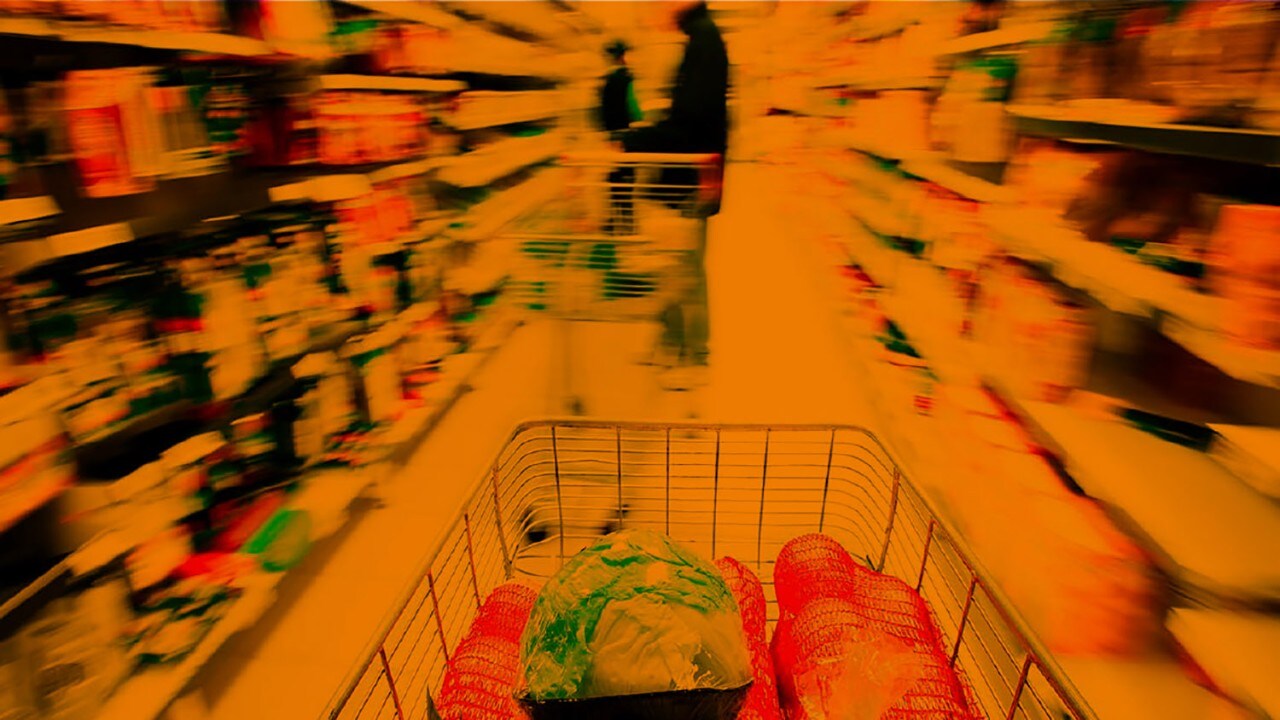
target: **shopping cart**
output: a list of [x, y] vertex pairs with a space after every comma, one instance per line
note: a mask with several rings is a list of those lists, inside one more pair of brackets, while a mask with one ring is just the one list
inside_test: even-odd
[[562, 196], [543, 207], [523, 226], [503, 238], [519, 247], [521, 259], [508, 287], [510, 296], [528, 312], [547, 316], [557, 324], [554, 357], [559, 360], [564, 410], [575, 415], [584, 414], [583, 401], [573, 389], [573, 325], [583, 321], [656, 321], [665, 328], [649, 359], [667, 356], [672, 364], [699, 361], [705, 355], [706, 303], [703, 267], [708, 210], [718, 202], [720, 156], [713, 154], [679, 154], [602, 152], [568, 154], [559, 159], [568, 176]]
[[519, 426], [436, 546], [426, 555], [415, 581], [405, 589], [330, 704], [330, 718], [430, 718], [449, 658], [488, 592], [508, 579], [548, 577], [576, 552], [616, 528], [644, 527], [660, 531], [712, 558], [728, 554], [754, 567], [765, 585], [771, 625], [778, 615], [772, 584], [774, 558], [786, 540], [807, 532], [826, 532], [867, 564], [913, 584], [931, 605], [954, 666], [972, 687], [975, 703], [988, 718], [1079, 719], [1096, 717], [976, 563], [961, 536], [899, 468], [873, 434], [855, 427], [536, 422]]

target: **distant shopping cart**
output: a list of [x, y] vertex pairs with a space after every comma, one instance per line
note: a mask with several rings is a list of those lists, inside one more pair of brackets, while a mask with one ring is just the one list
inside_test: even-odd
[[585, 414], [584, 402], [573, 387], [573, 324], [586, 321], [658, 321], [663, 329], [650, 357], [674, 364], [696, 361], [705, 354], [706, 295], [703, 265], [709, 209], [719, 203], [721, 156], [714, 154], [678, 154], [598, 152], [568, 154], [559, 159], [567, 180], [561, 195], [530, 215], [520, 228], [503, 238], [518, 247], [520, 260], [508, 286], [508, 293], [519, 306], [532, 313], [545, 315], [555, 322], [557, 342], [553, 346], [563, 398], [563, 410], [574, 415]]
[[[341, 720], [432, 718], [452, 650], [457, 648], [484, 598], [497, 586], [512, 579], [543, 579], [555, 573], [571, 556], [616, 528], [646, 528], [662, 532], [710, 558], [729, 555], [754, 568], [763, 582], [772, 626], [778, 614], [773, 584], [774, 559], [787, 540], [807, 532], [825, 532], [870, 567], [910, 583], [928, 601], [950, 660], [971, 691], [970, 706], [988, 720], [1093, 720], [1097, 718], [976, 561], [962, 537], [868, 431], [848, 426], [670, 424], [540, 421], [519, 425], [398, 599], [332, 699], [327, 717]], [[600, 523], [601, 513], [614, 514], [610, 522]]]

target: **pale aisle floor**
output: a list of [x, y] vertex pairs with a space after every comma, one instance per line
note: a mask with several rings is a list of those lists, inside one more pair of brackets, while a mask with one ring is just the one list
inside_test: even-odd
[[[281, 582], [278, 601], [254, 627], [232, 638], [199, 677], [199, 689], [214, 718], [232, 720], [247, 718], [318, 718], [401, 590], [413, 579], [424, 555], [519, 421], [561, 414], [561, 392], [549, 382], [554, 335], [543, 320], [523, 325], [497, 353], [473, 386], [423, 444], [400, 477], [380, 489], [380, 504], [359, 513], [344, 530], [321, 544]], [[823, 307], [804, 253], [805, 227], [785, 195], [787, 169], [767, 165], [731, 164], [722, 213], [712, 222], [708, 261], [712, 335], [710, 376], [707, 386], [694, 394], [661, 392], [652, 370], [637, 363], [656, 330], [638, 325], [580, 324], [574, 335], [574, 383], [591, 417], [625, 420], [684, 420], [694, 406], [701, 422], [797, 422], [869, 424], [869, 412], [833, 336], [828, 308]]]

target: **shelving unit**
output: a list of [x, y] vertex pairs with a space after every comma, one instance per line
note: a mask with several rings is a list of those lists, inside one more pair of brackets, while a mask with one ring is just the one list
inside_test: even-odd
[[1139, 262], [1117, 249], [1090, 242], [1079, 233], [1042, 214], [1005, 207], [991, 207], [987, 211], [988, 225], [1008, 246], [1012, 253], [1043, 265], [1064, 284], [1085, 291], [1111, 310], [1147, 318], [1165, 335], [1196, 355], [1235, 378], [1263, 386], [1280, 387], [1280, 352], [1252, 349], [1228, 341], [1217, 331], [1224, 311], [1221, 300], [1190, 290], [1173, 276]]
[[[909, 402], [932, 374], [940, 404], [952, 392], [982, 391], [1001, 401], [1029, 446], [1047, 458], [1068, 487], [1100, 502], [1116, 527], [1147, 551], [1178, 597], [1167, 627], [1212, 680], [1251, 711], [1275, 715], [1277, 698], [1262, 677], [1279, 659], [1273, 646], [1244, 635], [1271, 636], [1280, 602], [1280, 565], [1276, 561], [1280, 516], [1274, 503], [1276, 468], [1263, 446], [1274, 441], [1275, 428], [1222, 424], [1219, 412], [1254, 411], [1277, 398], [1280, 352], [1248, 347], [1222, 331], [1229, 303], [1114, 247], [1090, 241], [1050, 214], [1022, 207], [1015, 191], [976, 176], [999, 178], [1003, 170], [967, 168], [938, 152], [893, 147], [868, 136], [848, 113], [839, 123], [814, 123], [834, 152], [814, 154], [813, 170], [845, 186], [832, 192], [830, 202], [844, 217], [819, 258], [834, 305], [851, 309], [847, 282], [831, 269], [855, 264], [877, 287], [858, 295], [900, 330], [919, 360], [889, 353], [862, 323], [841, 322], [840, 331], [869, 388], [881, 429], [911, 474], [938, 491], [940, 504], [964, 502], [963, 458], [937, 456], [953, 428]], [[1093, 306], [1106, 316], [1108, 344], [1125, 332], [1121, 348], [1098, 350], [1074, 402], [1052, 403], [1027, 400], [1010, 380], [1015, 374], [953, 322], [965, 313], [932, 257], [932, 226], [896, 195], [883, 200], [849, 187], [851, 177], [880, 193], [870, 161], [856, 176], [848, 168], [855, 152], [872, 158], [886, 174], [884, 188], [929, 183], [977, 203], [977, 224], [998, 253], [1029, 263], [1037, 282], [1055, 282], [1062, 296]], [[1118, 101], [1075, 101], [1052, 105], [1006, 105], [1010, 130], [1019, 135], [1085, 142], [1216, 162], [1280, 168], [1280, 134], [1270, 131], [1194, 126], [1167, 122], [1169, 110]], [[1059, 664], [1099, 717], [1147, 716], [1199, 718], [1231, 705], [1192, 681], [1181, 661], [1166, 651], [1139, 657], [1058, 657]], [[1028, 43], [1061, 41], [1063, 25], [1039, 20], [951, 39], [935, 47], [941, 68], [949, 57], [1012, 50]], [[1121, 415], [1132, 410], [1189, 422], [1211, 437], [1207, 448], [1195, 449], [1159, 437], [1160, 430]], [[1216, 408], [1201, 407], [1204, 394], [1170, 392], [1173, 376], [1188, 384], [1204, 376], [1219, 390]], [[819, 78], [816, 88], [881, 89], [846, 70], [844, 76]], [[1145, 366], [1126, 353], [1158, 354], [1149, 365], [1179, 363], [1183, 374]], [[1258, 432], [1237, 447], [1214, 430]], [[1226, 399], [1246, 393], [1256, 396], [1249, 405]]]
[[526, 167], [553, 159], [565, 149], [564, 139], [561, 134], [553, 132], [531, 137], [515, 137], [492, 143], [479, 150], [468, 153], [451, 160], [437, 175], [440, 180], [458, 187], [477, 187], [486, 185]]
[[319, 88], [323, 90], [344, 90], [348, 91], [367, 90], [401, 92], [451, 93], [465, 90], [467, 85], [461, 81], [425, 78], [345, 74], [338, 75], [321, 75], [318, 79]]
[[0, 225], [16, 224], [50, 217], [58, 214], [59, 210], [57, 205], [53, 198], [46, 196], [35, 196], [37, 197], [16, 198], [4, 200], [0, 200]]
[[[881, 360], [884, 350], [859, 324], [837, 316], [833, 320], [836, 335], [846, 343], [848, 356], [863, 377], [884, 438], [899, 463], [929, 493], [938, 507], [951, 509], [953, 499], [948, 491], [955, 484], [959, 470], [952, 459], [945, 464], [939, 463], [938, 448], [942, 447], [938, 420], [919, 413], [901, 400], [915, 390], [902, 371]], [[1156, 712], [1160, 717], [1193, 720], [1230, 706], [1191, 680], [1177, 660], [1165, 654], [1123, 658], [1061, 656], [1056, 659], [1069, 681], [1076, 687], [1098, 717], [1123, 717], [1138, 713]], [[817, 252], [814, 262], [816, 286], [825, 288], [830, 307], [838, 309], [849, 307], [834, 269], [852, 261], [861, 263], [876, 282], [881, 280], [864, 260], [879, 253], [902, 254], [885, 249], [867, 251], [876, 244], [870, 234], [861, 239], [855, 230], [848, 242], [834, 242]], [[925, 364], [945, 379], [972, 378], [978, 373], [948, 346], [931, 345], [923, 328], [929, 320], [901, 313], [891, 300], [885, 312], [904, 327], [911, 342], [920, 350]]]
[[1132, 122], [1110, 119], [1109, 115], [1087, 108], [1027, 105], [1010, 105], [1007, 111], [1015, 118], [1018, 131], [1023, 134], [1060, 139], [1099, 141], [1151, 152], [1191, 156], [1239, 163], [1280, 166], [1280, 133], [1261, 130], [1238, 129], [1156, 122]]
[[10, 496], [4, 506], [0, 510], [0, 532], [7, 530], [27, 516], [43, 507], [52, 501], [73, 483], [73, 479], [68, 477], [51, 476], [43, 479], [37, 484], [16, 497]]
[[[158, 177], [147, 191], [119, 197], [86, 198], [75, 165], [60, 159], [38, 167], [44, 196], [0, 201], [0, 264], [7, 273], [55, 273], [91, 257], [128, 253], [153, 258], [164, 257], [170, 236], [211, 220], [222, 221], [282, 204], [342, 203], [373, 195], [374, 186], [419, 177], [428, 193], [448, 182], [471, 192], [522, 173], [523, 180], [462, 211], [437, 211], [413, 218], [409, 231], [373, 250], [387, 253], [411, 248], [440, 275], [460, 261], [447, 252], [461, 243], [485, 247], [486, 241], [554, 194], [562, 177], [535, 167], [558, 155], [573, 136], [569, 129], [554, 127], [567, 111], [561, 64], [536, 42], [506, 37], [482, 21], [460, 15], [433, 2], [371, 1], [340, 2], [378, 18], [425, 24], [456, 34], [453, 43], [476, 39], [512, 50], [510, 56], [462, 53], [445, 58], [443, 75], [377, 75], [342, 72], [359, 67], [305, 48], [222, 33], [172, 33], [49, 18], [0, 16], [0, 37], [22, 38], [22, 44], [56, 56], [70, 68], [105, 66], [90, 55], [107, 46], [136, 49], [112, 52], [121, 65], [167, 62], [176, 57], [189, 64], [231, 62], [254, 70], [245, 77], [266, 93], [327, 91], [448, 95], [477, 91], [490, 95], [487, 113], [453, 123], [452, 131], [467, 132], [535, 123], [549, 127], [542, 135], [488, 141], [479, 151], [462, 156], [436, 155], [365, 164], [258, 167], [237, 159], [193, 177]], [[359, 467], [313, 467], [286, 478], [294, 486], [285, 507], [309, 514], [311, 543], [336, 535], [347, 524], [358, 501], [394, 478], [519, 323], [521, 315], [500, 298], [465, 322], [471, 341], [465, 351], [444, 358], [438, 378], [405, 401], [401, 415], [374, 430], [368, 440], [374, 460]], [[261, 409], [296, 387], [295, 366], [310, 353], [340, 351], [406, 317], [398, 315], [340, 322], [298, 354], [276, 360], [238, 394], [203, 407], [181, 402], [138, 417], [72, 450], [79, 461], [93, 463], [149, 433], [205, 429], [251, 410]], [[136, 669], [105, 699], [96, 717], [158, 719], [232, 636], [254, 626], [275, 602], [277, 588], [286, 574], [260, 571], [243, 578], [243, 591], [187, 657], [172, 665]], [[113, 569], [117, 560], [154, 536], [154, 527], [107, 527], [60, 560], [32, 585], [19, 590], [0, 607], [0, 617], [41, 604], [68, 582]], [[20, 497], [8, 495], [0, 519], [0, 533], [54, 500], [75, 481], [50, 479]], [[512, 91], [510, 97], [546, 93], [541, 105], [504, 108], [495, 88]], [[448, 125], [452, 115], [447, 106], [424, 106]], [[468, 145], [498, 132], [468, 135]], [[405, 311], [422, 311], [425, 302]], [[170, 526], [187, 518], [169, 518]]]
[[106, 26], [86, 22], [49, 20], [36, 17], [0, 17], [0, 35], [22, 36], [60, 42], [113, 44], [168, 51], [180, 51], [230, 57], [257, 59], [274, 57], [281, 54], [268, 43], [251, 38], [223, 33], [166, 31]]

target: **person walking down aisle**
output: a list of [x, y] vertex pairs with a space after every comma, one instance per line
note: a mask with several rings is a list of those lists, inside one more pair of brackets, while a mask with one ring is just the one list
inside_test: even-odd
[[[670, 109], [666, 118], [652, 126], [631, 131], [623, 137], [623, 147], [627, 152], [715, 153], [721, 157], [713, 178], [703, 180], [702, 186], [716, 189], [699, 208], [697, 242], [687, 258], [692, 281], [684, 297], [663, 311], [664, 345], [673, 352], [681, 365], [705, 366], [707, 362], [709, 332], [705, 272], [706, 238], [706, 218], [719, 212], [720, 198], [719, 187], [723, 177], [723, 160], [727, 151], [728, 121], [727, 105], [729, 61], [725, 44], [705, 2], [676, 3], [675, 20], [678, 27], [688, 38], [673, 84]], [[660, 185], [688, 188], [691, 193], [699, 191], [700, 179], [695, 169], [673, 168], [662, 172]]]
[[[618, 141], [627, 130], [642, 117], [634, 91], [633, 77], [626, 61], [627, 45], [620, 39], [607, 44], [605, 50], [613, 66], [601, 87], [598, 117], [601, 128], [610, 134], [610, 141]], [[610, 214], [604, 228], [605, 235], [634, 233], [634, 215], [633, 188], [635, 173], [634, 168], [618, 167], [610, 172], [607, 179], [610, 189]]]

